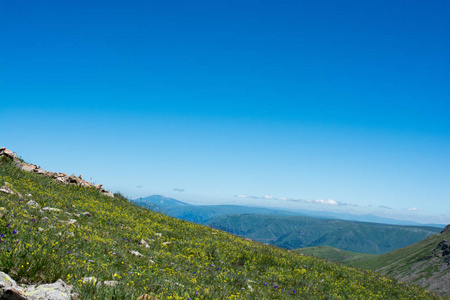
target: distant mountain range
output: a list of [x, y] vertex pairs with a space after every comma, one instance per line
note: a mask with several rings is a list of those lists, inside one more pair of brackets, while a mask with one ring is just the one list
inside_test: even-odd
[[224, 230], [253, 240], [289, 249], [317, 246], [330, 246], [349, 251], [374, 254], [382, 254], [417, 242], [431, 235], [438, 233], [444, 227], [392, 225], [387, 224], [342, 220], [325, 216], [310, 216], [314, 212], [304, 211], [292, 211], [270, 208], [252, 207], [232, 205], [191, 205], [175, 199], [155, 195], [149, 197], [132, 201], [135, 203], [153, 210], [162, 212], [174, 217]]
[[151, 196], [137, 199], [132, 201], [139, 205], [163, 212], [171, 216], [198, 223], [202, 223], [217, 216], [223, 215], [242, 214], [252, 214], [290, 216], [307, 216], [316, 218], [335, 219], [353, 221], [377, 223], [396, 225], [429, 226], [443, 229], [447, 224], [424, 224], [412, 221], [398, 220], [390, 218], [379, 217], [371, 214], [359, 215], [344, 213], [295, 209], [260, 207], [233, 205], [193, 205], [171, 198], [158, 195]]

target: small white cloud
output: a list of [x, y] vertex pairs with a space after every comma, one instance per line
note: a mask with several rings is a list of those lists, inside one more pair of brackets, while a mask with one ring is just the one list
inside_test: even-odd
[[278, 199], [276, 200], [287, 201], [287, 198], [281, 197], [280, 198], [276, 198]]
[[137, 185], [136, 188], [140, 188], [139, 189], [144, 187], [140, 185]]
[[306, 200], [306, 202], [310, 203], [314, 203], [328, 205], [338, 205], [340, 204], [336, 201], [332, 199], [325, 200], [323, 199], [316, 199], [312, 200]]
[[181, 188], [174, 188], [173, 191], [182, 192], [185, 190]]
[[247, 198], [247, 196], [245, 195], [237, 195], [234, 197], [241, 198]]
[[273, 196], [269, 195], [266, 195], [262, 198], [267, 199], [273, 199]]
[[418, 208], [414, 207], [410, 207], [412, 208], [409, 208], [406, 210], [411, 211], [418, 211]]

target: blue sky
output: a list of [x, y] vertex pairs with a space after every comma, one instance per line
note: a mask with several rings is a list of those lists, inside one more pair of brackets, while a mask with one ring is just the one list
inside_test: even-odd
[[373, 214], [423, 222], [450, 223], [450, 120], [450, 3], [446, 1], [53, 1], [0, 1], [0, 121], [0, 144], [19, 153], [22, 158], [50, 170], [78, 174], [133, 198], [159, 194], [194, 203], [236, 203]]

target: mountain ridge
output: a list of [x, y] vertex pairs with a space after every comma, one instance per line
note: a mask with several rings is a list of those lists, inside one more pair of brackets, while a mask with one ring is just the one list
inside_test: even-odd
[[[319, 218], [344, 220], [361, 222], [376, 223], [392, 225], [421, 226], [429, 227], [444, 228], [447, 224], [440, 224], [428, 223], [426, 224], [410, 221], [381, 217], [371, 214], [358, 215], [352, 214], [321, 211], [315, 211], [296, 209], [290, 209], [279, 207], [250, 206], [244, 205], [232, 205], [216, 204], [212, 205], [196, 204], [191, 204], [172, 198], [159, 195], [152, 195], [147, 197], [130, 200], [139, 204], [150, 203], [156, 207], [154, 208], [159, 208], [169, 213], [174, 209], [174, 206], [161, 203], [156, 203], [155, 200], [161, 198], [169, 199], [178, 203], [182, 203], [192, 209], [196, 209], [198, 211], [205, 209], [223, 206], [236, 208], [236, 213], [243, 209], [249, 212], [253, 209], [264, 209], [268, 211], [276, 211], [281, 214], [290, 215], [307, 216]], [[178, 209], [172, 212], [176, 218], [179, 213]], [[186, 219], [190, 221], [194, 220]]]
[[[133, 201], [135, 203], [153, 209], [160, 210], [174, 217], [224, 230], [257, 241], [290, 249], [320, 245], [336, 247], [349, 251], [376, 254], [381, 254], [419, 241], [432, 234], [438, 233], [441, 229], [436, 227], [401, 225], [392, 225], [377, 223], [320, 218], [302, 215], [294, 212], [264, 208], [227, 205], [178, 205], [183, 202], [157, 195]], [[175, 205], [158, 205], [161, 199], [170, 199], [168, 203], [175, 203]], [[384, 232], [385, 236], [376, 231]]]

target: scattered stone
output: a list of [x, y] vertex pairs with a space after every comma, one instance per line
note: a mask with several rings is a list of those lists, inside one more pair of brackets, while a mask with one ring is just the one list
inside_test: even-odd
[[39, 168], [34, 169], [33, 172], [37, 174], [47, 176], [51, 176], [53, 173], [46, 171], [39, 167]]
[[146, 247], [147, 248], [151, 247], [150, 246], [144, 239], [141, 239], [140, 244]]
[[101, 193], [104, 195], [110, 197], [114, 197], [114, 194], [108, 191], [105, 191]]
[[66, 223], [69, 225], [74, 225], [77, 221], [74, 219], [70, 219], [67, 221], [61, 221], [59, 222]]
[[92, 214], [88, 212], [83, 212], [81, 215], [89, 217], [92, 217]]
[[61, 209], [49, 207], [46, 207], [42, 208], [42, 211], [49, 211], [60, 212], [61, 210]]
[[156, 236], [160, 236], [161, 238], [162, 234], [163, 233], [155, 233]]
[[155, 261], [154, 261], [150, 259], [149, 261], [151, 264], [155, 264]]
[[161, 244], [166, 245], [171, 244], [171, 242], [164, 242]]
[[117, 285], [120, 283], [117, 281], [113, 280], [111, 281], [103, 281], [103, 283], [100, 282], [99, 284], [102, 284], [106, 286], [112, 287]]
[[14, 159], [15, 157], [16, 159], [16, 154], [12, 152], [12, 151], [8, 149], [4, 149], [2, 154], [6, 156]]
[[56, 180], [55, 181], [59, 183], [66, 184], [68, 184], [69, 183], [67, 179], [67, 177], [58, 177], [54, 179]]
[[32, 200], [31, 200], [27, 202], [27, 205], [32, 207], [34, 208], [38, 208], [39, 206], [39, 205], [36, 201]]
[[140, 256], [144, 256], [142, 254], [137, 251], [131, 250], [129, 252], [134, 255], [137, 256], [142, 257]]
[[16, 193], [12, 191], [6, 183], [5, 184], [5, 185], [0, 188], [0, 192], [2, 192], [8, 194], [14, 194]]
[[183, 287], [185, 286], [177, 282], [172, 282], [168, 280], [164, 280], [164, 282], [172, 283], [178, 286]]
[[28, 164], [24, 162], [22, 162], [20, 169], [27, 172], [33, 172], [37, 167], [37, 166], [32, 164]]

